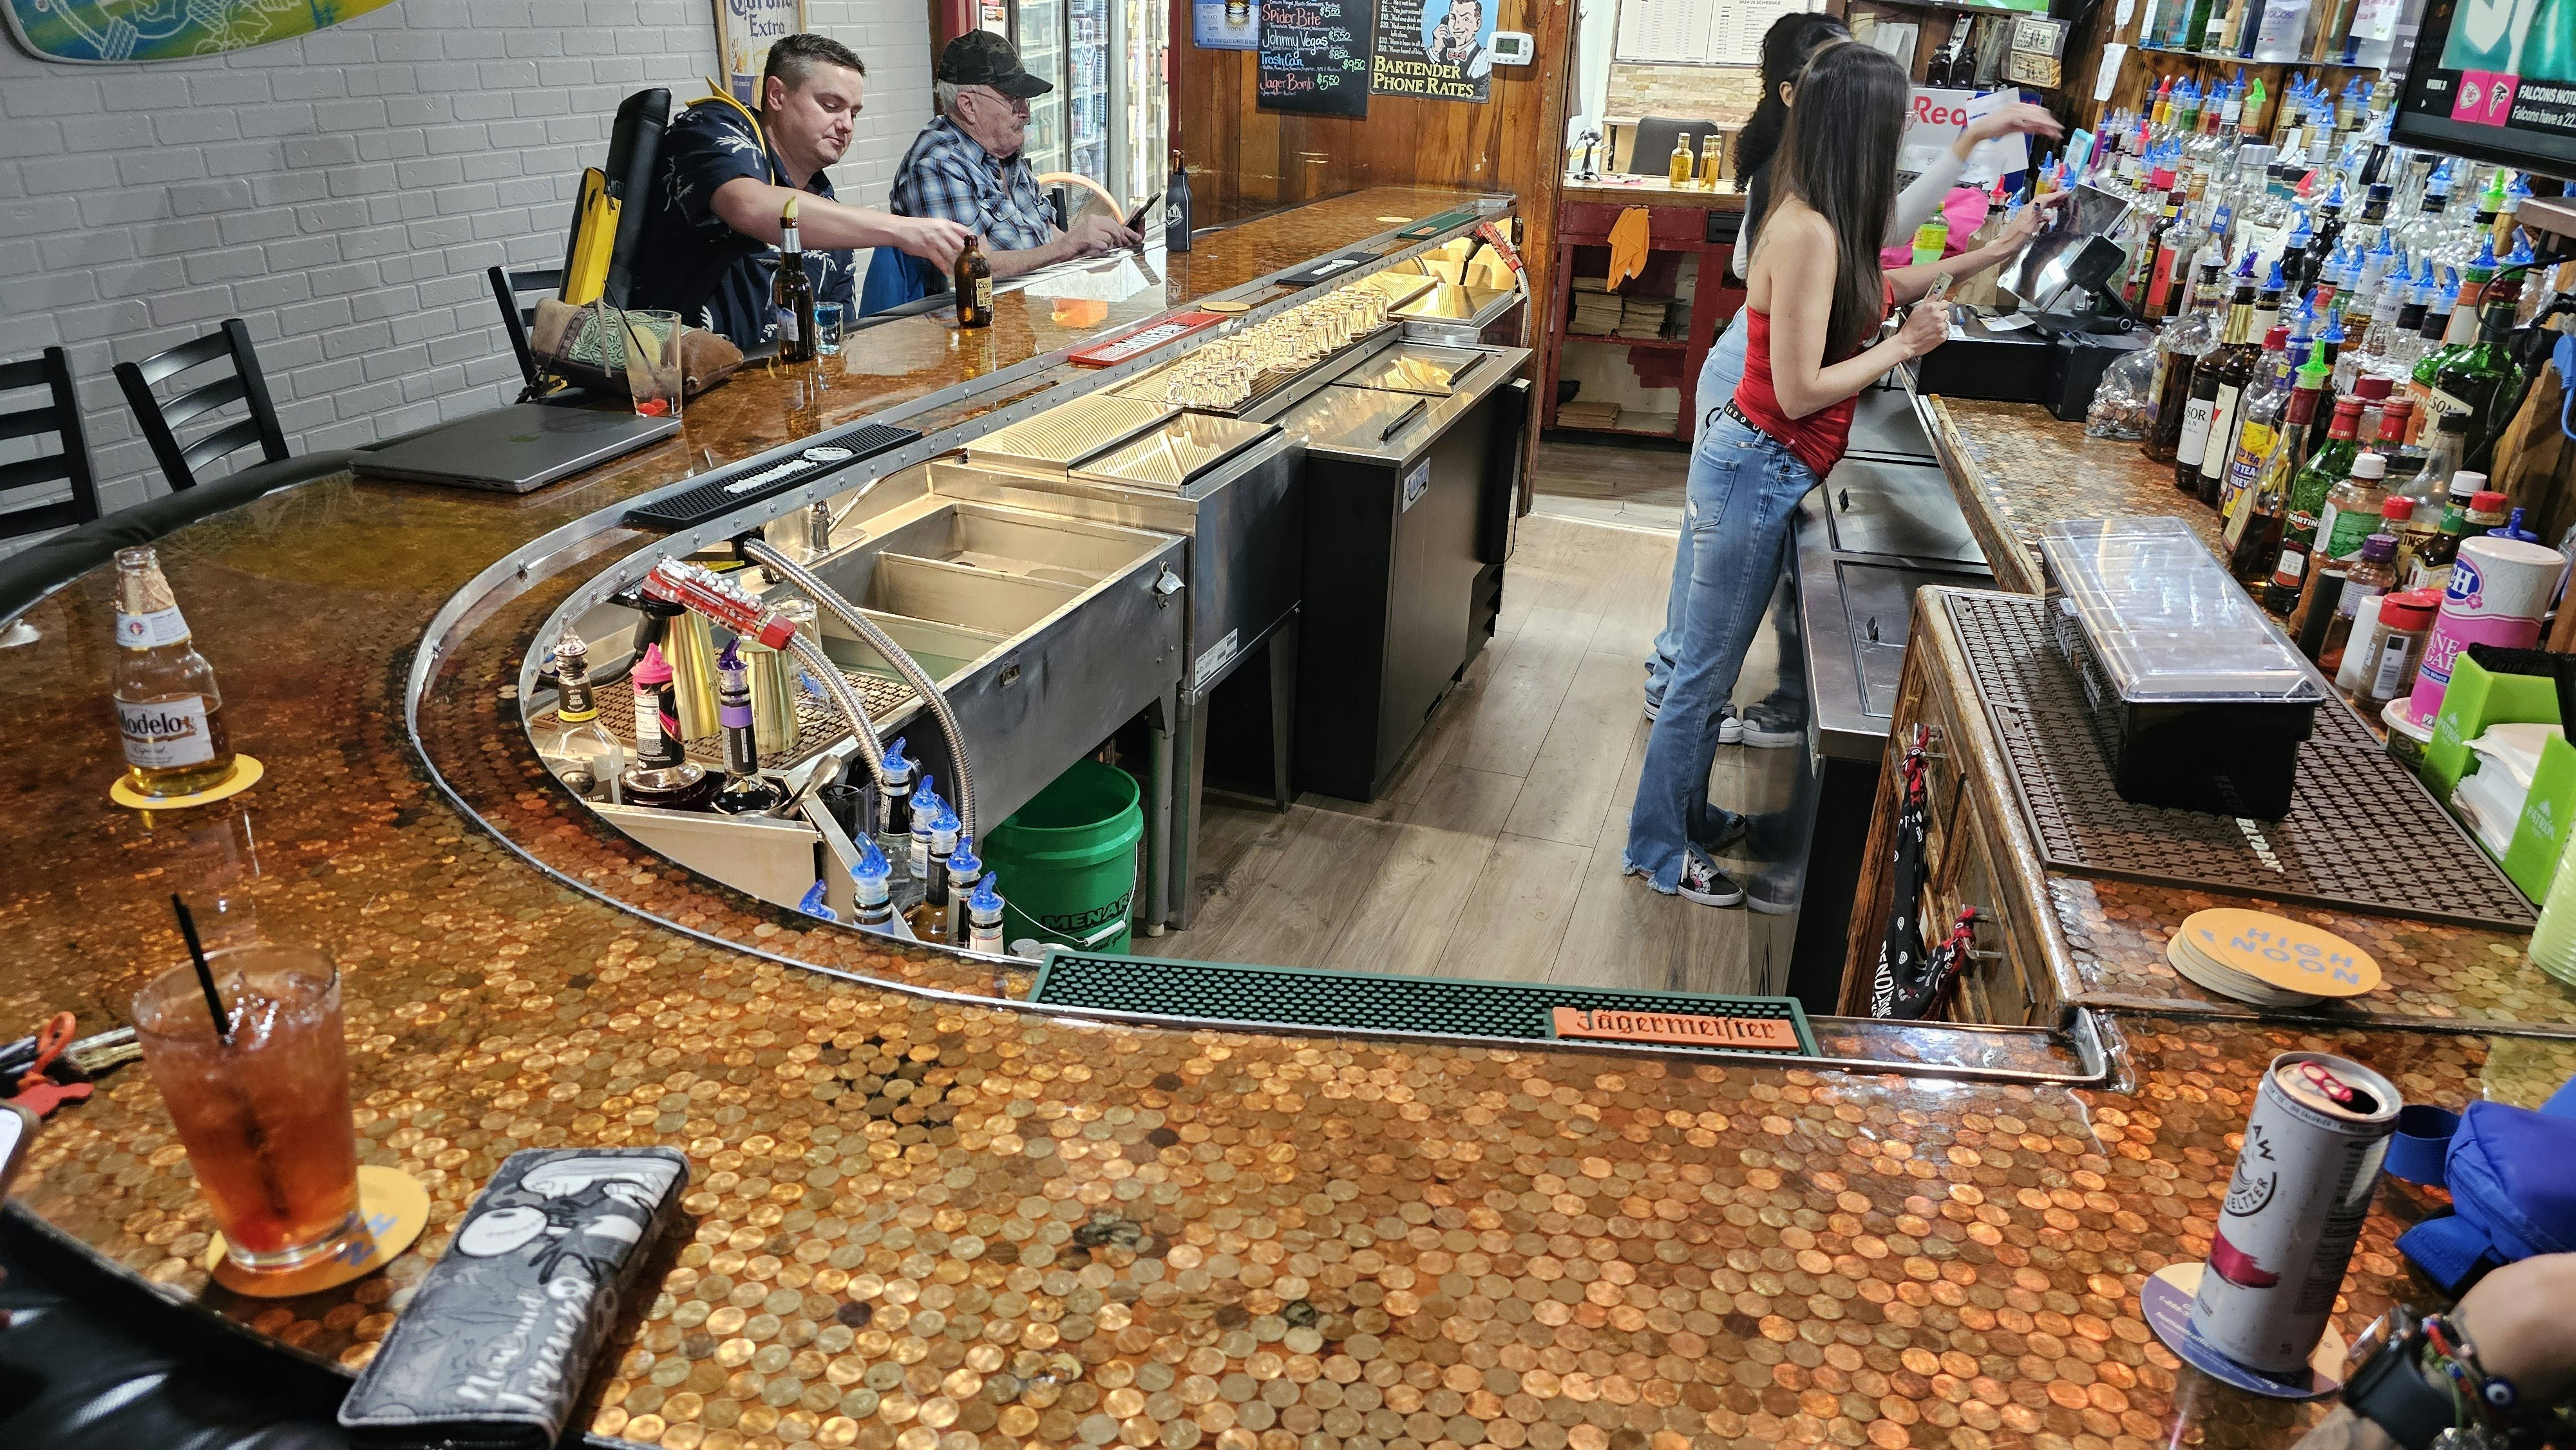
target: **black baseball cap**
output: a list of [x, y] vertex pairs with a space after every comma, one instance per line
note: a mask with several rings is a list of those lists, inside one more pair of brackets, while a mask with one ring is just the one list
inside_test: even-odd
[[1008, 39], [988, 31], [970, 30], [948, 43], [941, 56], [935, 79], [960, 85], [984, 85], [1015, 99], [1029, 99], [1053, 90], [1053, 84], [1026, 71]]

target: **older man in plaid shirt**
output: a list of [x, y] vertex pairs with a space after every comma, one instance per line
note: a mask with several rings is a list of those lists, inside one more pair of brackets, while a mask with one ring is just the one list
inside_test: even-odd
[[1137, 244], [1140, 236], [1113, 217], [1086, 215], [1067, 230], [1058, 227], [1023, 151], [1030, 98], [1052, 90], [1051, 83], [1029, 74], [1006, 39], [985, 31], [970, 31], [950, 42], [942, 53], [935, 88], [941, 115], [920, 133], [899, 167], [889, 210], [900, 216], [945, 218], [981, 235], [994, 277], [1014, 276], [1060, 261]]

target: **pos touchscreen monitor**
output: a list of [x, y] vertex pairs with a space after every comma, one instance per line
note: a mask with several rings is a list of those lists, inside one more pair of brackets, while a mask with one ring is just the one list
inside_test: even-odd
[[2576, 8], [2543, 0], [2428, 0], [2391, 127], [2390, 139], [2398, 145], [2463, 156], [2562, 178], [2576, 177]]
[[2046, 311], [2082, 298], [2068, 295], [2071, 287], [2091, 291], [2104, 281], [2081, 263], [2090, 241], [2112, 237], [2131, 210], [2131, 201], [2089, 184], [2075, 187], [2071, 199], [2058, 205], [2033, 242], [1998, 275], [1998, 291], [2011, 297], [2026, 312]]

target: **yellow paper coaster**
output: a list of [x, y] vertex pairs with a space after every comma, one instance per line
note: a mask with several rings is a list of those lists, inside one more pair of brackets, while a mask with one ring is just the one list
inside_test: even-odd
[[426, 1226], [430, 1198], [419, 1183], [397, 1168], [363, 1164], [358, 1171], [361, 1225], [332, 1255], [297, 1270], [265, 1273], [242, 1268], [228, 1258], [222, 1234], [213, 1235], [205, 1263], [218, 1284], [250, 1297], [283, 1298], [313, 1293], [355, 1280], [380, 1268], [411, 1246]]
[[128, 808], [144, 810], [162, 810], [186, 808], [220, 801], [245, 791], [265, 776], [264, 764], [250, 754], [237, 752], [233, 772], [225, 781], [201, 791], [182, 796], [154, 797], [144, 795], [132, 789], [127, 776], [121, 774], [111, 786], [109, 793], [112, 801]]
[[2382, 981], [2380, 966], [2365, 950], [2330, 932], [2273, 914], [2238, 908], [2201, 910], [2186, 919], [2177, 933], [2199, 956], [2215, 964], [2245, 974], [2277, 989], [2323, 997], [2352, 997], [2374, 990]]

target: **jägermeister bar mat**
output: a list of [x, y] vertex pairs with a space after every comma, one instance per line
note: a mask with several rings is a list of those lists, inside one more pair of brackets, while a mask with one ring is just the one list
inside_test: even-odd
[[246, 791], [264, 777], [265, 765], [248, 753], [236, 752], [234, 769], [226, 779], [209, 788], [186, 795], [156, 798], [144, 795], [133, 789], [127, 776], [121, 774], [108, 790], [111, 800], [118, 805], [137, 810], [173, 810], [213, 803]]
[[669, 1224], [688, 1174], [686, 1158], [673, 1149], [523, 1150], [503, 1162], [338, 1412], [356, 1450], [416, 1450], [461, 1443], [483, 1450], [542, 1450], [555, 1444], [652, 1248]]

